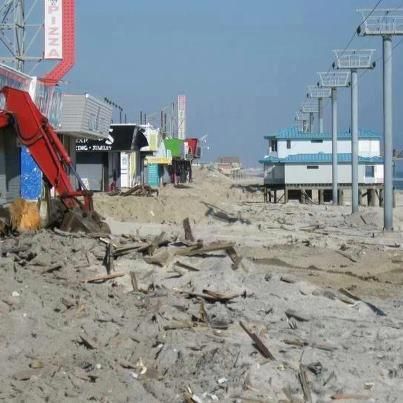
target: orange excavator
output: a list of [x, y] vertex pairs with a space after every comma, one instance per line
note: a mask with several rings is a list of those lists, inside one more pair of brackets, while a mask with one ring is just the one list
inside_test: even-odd
[[[31, 155], [41, 170], [49, 188], [54, 188], [64, 206], [64, 214], [60, 224], [60, 229], [71, 232], [83, 231], [89, 233], [110, 233], [109, 227], [94, 209], [93, 205], [92, 192], [87, 190], [81, 179], [74, 169], [71, 159], [58, 136], [46, 118], [39, 110], [27, 92], [9, 87], [4, 87], [0, 92], [5, 98], [4, 110], [0, 110], [0, 128], [12, 126], [20, 142], [29, 149]], [[73, 173], [77, 179], [78, 189], [76, 190], [71, 183], [68, 172]]]

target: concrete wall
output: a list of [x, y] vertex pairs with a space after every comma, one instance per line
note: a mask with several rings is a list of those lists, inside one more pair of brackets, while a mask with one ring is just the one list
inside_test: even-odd
[[[265, 171], [264, 184], [270, 184], [328, 184], [332, 183], [332, 168], [331, 164], [311, 165], [296, 165], [292, 164], [284, 166], [284, 165], [269, 166], [265, 167]], [[359, 183], [373, 184], [374, 183], [383, 183], [383, 164], [374, 165], [374, 176], [373, 178], [365, 176], [365, 165], [360, 164], [358, 172], [359, 174]], [[338, 183], [351, 183], [351, 165], [347, 164], [340, 164], [338, 167]], [[318, 169], [308, 169], [308, 166], [314, 166]]]
[[[287, 149], [287, 140], [278, 140], [278, 149], [277, 156], [280, 158], [284, 158], [289, 155], [317, 153], [321, 152], [326, 153], [332, 153], [332, 143], [330, 140], [326, 140], [321, 143], [308, 141], [295, 140], [291, 140], [291, 148]], [[359, 140], [359, 155], [365, 157], [380, 156], [380, 140]], [[338, 153], [351, 153], [351, 140], [338, 140]], [[269, 155], [275, 155], [271, 151]]]

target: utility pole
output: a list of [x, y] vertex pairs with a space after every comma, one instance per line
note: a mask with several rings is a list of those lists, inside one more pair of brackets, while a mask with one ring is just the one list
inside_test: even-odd
[[318, 127], [319, 133], [323, 133], [324, 131], [323, 114], [323, 100], [326, 98], [330, 98], [331, 96], [331, 89], [329, 88], [322, 88], [317, 86], [311, 85], [312, 86], [308, 86], [308, 93], [307, 95], [309, 98], [318, 99]]
[[337, 142], [338, 138], [337, 117], [337, 88], [349, 86], [349, 79], [350, 73], [346, 71], [331, 71], [329, 72], [319, 72], [321, 88], [331, 88], [332, 110], [332, 197], [334, 206], [338, 204], [338, 163]]
[[336, 61], [335, 66], [339, 69], [349, 70], [351, 74], [351, 167], [352, 189], [352, 213], [357, 213], [359, 209], [359, 184], [358, 177], [359, 143], [358, 112], [358, 70], [371, 69], [375, 68], [375, 63], [371, 62], [375, 49], [352, 49], [350, 50], [334, 50], [336, 57]]
[[363, 21], [357, 29], [357, 33], [362, 36], [381, 36], [383, 40], [383, 109], [384, 131], [384, 227], [385, 231], [393, 231], [393, 144], [392, 113], [392, 106], [393, 102], [392, 93], [392, 36], [403, 35], [403, 9], [379, 9], [375, 10], [361, 9], [359, 11], [362, 15]]

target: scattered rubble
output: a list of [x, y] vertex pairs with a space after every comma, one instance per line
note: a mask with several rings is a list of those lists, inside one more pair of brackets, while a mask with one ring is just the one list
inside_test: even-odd
[[[65, 401], [224, 402], [368, 401], [399, 401], [403, 390], [403, 331], [401, 287], [403, 280], [401, 234], [388, 235], [361, 220], [353, 225], [344, 216], [325, 206], [280, 206], [237, 204], [233, 201], [235, 207], [251, 224], [195, 221], [187, 208], [175, 226], [146, 223], [115, 223], [113, 235], [70, 234], [56, 229], [12, 234], [0, 240], [0, 339], [2, 346], [0, 353], [0, 399], [6, 401]], [[115, 231], [120, 228], [130, 228], [127, 232]]]

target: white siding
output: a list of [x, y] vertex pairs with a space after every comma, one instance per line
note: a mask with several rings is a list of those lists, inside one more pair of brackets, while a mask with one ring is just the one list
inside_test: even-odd
[[[317, 165], [319, 169], [307, 169], [307, 165], [297, 165], [291, 164], [285, 166], [285, 180], [287, 184], [298, 184], [307, 183], [328, 184], [332, 183], [332, 168], [331, 164], [327, 164]], [[375, 165], [375, 178], [365, 178], [365, 165], [360, 164], [358, 172], [359, 179], [359, 183], [365, 183], [369, 184], [374, 183], [383, 183], [383, 165]], [[338, 183], [348, 184], [351, 183], [351, 166], [348, 164], [338, 165]]]
[[[278, 151], [277, 156], [280, 158], [284, 158], [289, 155], [319, 153], [332, 153], [332, 143], [330, 140], [326, 140], [321, 143], [298, 140], [291, 140], [291, 148], [287, 149], [287, 140], [278, 140]], [[365, 157], [380, 156], [380, 140], [359, 140], [359, 155]], [[338, 140], [338, 153], [351, 153], [351, 140]]]

